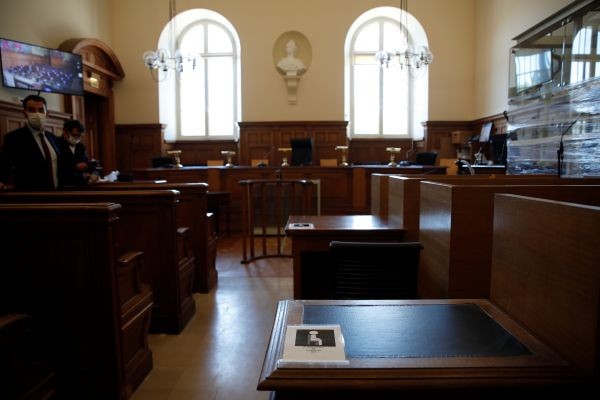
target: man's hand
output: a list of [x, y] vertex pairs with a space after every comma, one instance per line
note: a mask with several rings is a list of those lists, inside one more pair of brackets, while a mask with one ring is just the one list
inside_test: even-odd
[[0, 192], [6, 190], [7, 186], [2, 182], [0, 182]]
[[77, 163], [76, 166], [77, 170], [82, 171], [84, 171], [88, 169], [88, 164], [85, 162], [79, 162], [81, 163]]

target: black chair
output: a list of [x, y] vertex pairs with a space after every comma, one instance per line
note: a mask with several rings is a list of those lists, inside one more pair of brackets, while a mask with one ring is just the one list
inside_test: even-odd
[[416, 154], [415, 164], [418, 165], [436, 165], [437, 156], [437, 152], [421, 152]]
[[175, 166], [175, 160], [173, 157], [167, 156], [158, 156], [152, 158], [152, 167], [155, 168], [160, 168], [162, 167], [167, 168], [171, 168]]
[[330, 246], [330, 253], [334, 266], [333, 286], [332, 291], [334, 299], [416, 299], [418, 295], [418, 268], [420, 251], [424, 248], [421, 243], [415, 242], [387, 243], [371, 242], [347, 242], [331, 241]]
[[292, 149], [291, 160], [291, 165], [293, 166], [312, 165], [312, 151], [313, 143], [311, 138], [294, 138], [296, 139], [291, 139], [290, 144]]

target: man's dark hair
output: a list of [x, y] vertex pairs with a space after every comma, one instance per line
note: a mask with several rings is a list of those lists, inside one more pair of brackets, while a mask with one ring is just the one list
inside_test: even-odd
[[78, 120], [66, 120], [63, 127], [66, 131], [70, 133], [74, 129], [78, 129], [81, 134], [85, 131], [84, 125]]
[[46, 99], [38, 95], [30, 95], [26, 97], [25, 98], [22, 103], [23, 109], [26, 110], [27, 103], [30, 101], [38, 101], [43, 102], [44, 106], [46, 109], [47, 111], [47, 104]]

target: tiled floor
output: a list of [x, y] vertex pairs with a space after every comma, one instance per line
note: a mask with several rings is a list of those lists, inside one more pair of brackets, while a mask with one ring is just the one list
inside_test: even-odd
[[219, 273], [219, 281], [217, 289], [208, 294], [195, 294], [197, 313], [180, 335], [150, 335], [149, 341], [154, 357], [154, 367], [150, 374], [133, 395], [131, 400], [245, 400], [268, 399], [268, 392], [258, 392], [256, 388], [278, 300], [292, 298], [292, 258], [270, 258], [258, 260], [249, 264], [241, 264], [241, 239], [237, 237], [225, 237], [220, 239], [217, 266]]

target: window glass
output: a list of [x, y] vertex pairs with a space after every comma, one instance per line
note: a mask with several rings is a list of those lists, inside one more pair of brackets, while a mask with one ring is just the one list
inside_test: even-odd
[[229, 57], [216, 57], [208, 60], [207, 63], [209, 80], [207, 94], [210, 111], [208, 126], [209, 135], [213, 136], [232, 135], [234, 128], [233, 121], [234, 113], [233, 81], [231, 78], [233, 74], [233, 60]]
[[217, 25], [213, 24], [208, 24], [208, 36], [209, 40], [208, 45], [208, 53], [231, 53], [233, 49], [232, 41], [230, 35], [221, 27]]

